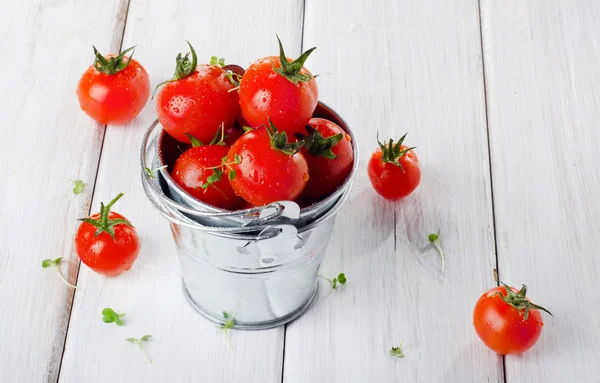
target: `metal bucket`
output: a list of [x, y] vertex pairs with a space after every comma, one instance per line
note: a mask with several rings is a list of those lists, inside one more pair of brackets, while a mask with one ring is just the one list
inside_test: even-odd
[[[306, 224], [300, 224], [300, 208], [292, 201], [282, 201], [268, 206], [240, 212], [206, 212], [178, 203], [171, 198], [164, 177], [151, 178], [142, 170], [142, 185], [153, 206], [169, 221], [179, 256], [185, 293], [194, 307], [208, 319], [221, 324], [226, 321], [224, 312], [235, 318], [236, 328], [255, 330], [275, 327], [291, 321], [303, 313], [309, 306], [317, 291], [318, 271], [332, 233], [337, 213], [349, 197], [352, 181], [351, 176], [346, 181], [345, 186], [333, 203], [317, 218]], [[156, 129], [153, 125], [145, 135], [141, 155], [142, 169], [158, 163], [157, 146], [151, 143], [158, 138]], [[204, 225], [193, 219], [198, 217], [209, 219], [217, 217], [228, 219], [237, 218], [249, 223], [244, 226], [223, 226]], [[355, 165], [358, 156], [355, 151]]]
[[[189, 148], [189, 145], [180, 142], [172, 138], [162, 128], [156, 120], [151, 129], [157, 130], [156, 139], [152, 141], [152, 145], [156, 145], [157, 162], [153, 163], [155, 169], [167, 165], [167, 170], [161, 170], [160, 174], [164, 182], [162, 186], [166, 187], [165, 192], [172, 200], [184, 206], [189, 207], [198, 212], [219, 213], [221, 214], [199, 215], [190, 218], [204, 225], [225, 227], [246, 226], [255, 223], [257, 209], [241, 210], [242, 214], [230, 215], [230, 211], [218, 208], [198, 200], [177, 185], [171, 177], [168, 169], [173, 169], [174, 163], [182, 152]], [[333, 193], [321, 200], [316, 201], [301, 209], [299, 217], [291, 222], [298, 225], [308, 224], [321, 216], [335, 204], [343, 193], [349, 188], [358, 163], [358, 149], [355, 137], [343, 119], [332, 109], [319, 101], [313, 116], [327, 119], [337, 124], [350, 136], [354, 154], [353, 166], [344, 183]], [[143, 146], [142, 150], [146, 150]]]

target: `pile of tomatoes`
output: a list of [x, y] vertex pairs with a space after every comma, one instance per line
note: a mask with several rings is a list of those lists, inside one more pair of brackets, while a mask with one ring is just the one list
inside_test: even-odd
[[156, 108], [159, 121], [166, 132], [178, 141], [193, 145], [177, 159], [171, 172], [174, 181], [195, 198], [219, 208], [231, 210], [263, 205], [282, 200], [316, 201], [330, 194], [340, 186], [351, 171], [354, 156], [349, 134], [331, 121], [312, 117], [318, 102], [318, 90], [315, 78], [303, 65], [314, 48], [307, 51], [294, 61], [286, 57], [280, 42], [280, 55], [259, 59], [246, 70], [236, 65], [225, 65], [224, 60], [213, 57], [209, 64], [198, 64], [195, 49], [189, 44], [190, 54], [177, 56], [174, 77], [162, 83], [157, 93]]

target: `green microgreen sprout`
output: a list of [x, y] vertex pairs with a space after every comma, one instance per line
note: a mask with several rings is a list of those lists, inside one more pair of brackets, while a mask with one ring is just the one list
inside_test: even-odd
[[223, 331], [226, 337], [228, 343], [231, 349], [233, 349], [233, 345], [230, 338], [229, 331], [231, 329], [235, 326], [235, 319], [232, 314], [229, 313], [224, 311], [222, 316], [226, 319], [225, 323], [219, 326], [219, 329]]
[[61, 272], [59, 268], [59, 264], [60, 264], [63, 258], [61, 257], [60, 257], [53, 260], [51, 259], [44, 259], [42, 262], [42, 267], [45, 268], [51, 267], [55, 270], [56, 270], [59, 276], [64, 283], [71, 288], [76, 289], [76, 286], [69, 283], [64, 277]]
[[209, 63], [214, 66], [215, 65], [219, 65], [217, 66], [224, 67], [225, 65], [225, 59], [223, 58], [219, 58], [216, 56], [212, 56]]
[[122, 321], [120, 318], [126, 315], [125, 313], [116, 313], [113, 309], [109, 308], [106, 308], [102, 310], [103, 322], [106, 323], [113, 323], [113, 322], [118, 326], [122, 326]]
[[440, 244], [440, 240], [439, 236], [440, 232], [438, 231], [437, 233], [433, 233], [429, 234], [428, 238], [430, 243], [431, 243], [439, 254], [441, 258], [441, 263], [442, 261], [440, 276], [442, 276], [445, 268], [445, 254], [442, 249]]
[[73, 189], [72, 190], [73, 194], [77, 195], [82, 193], [84, 190], [86, 184], [81, 180], [70, 180], [73, 185]]
[[347, 280], [346, 277], [344, 273], [339, 273], [337, 277], [335, 277], [332, 279], [326, 277], [322, 275], [320, 275], [321, 277], [329, 282], [334, 290], [341, 286], [342, 285], [346, 284]]
[[242, 160], [240, 155], [234, 153], [234, 160], [229, 162], [227, 156], [224, 156], [221, 160], [221, 164], [214, 167], [204, 168], [213, 170], [213, 174], [207, 177], [206, 182], [201, 185], [201, 188], [206, 189], [211, 186], [216, 187], [214, 184], [222, 179], [223, 175], [227, 172], [229, 180], [233, 180], [236, 176], [236, 172], [231, 165], [239, 165]]
[[144, 170], [147, 176], [152, 179], [157, 177], [155, 174], [155, 172], [160, 171], [158, 170], [164, 169], [168, 167], [168, 165], [164, 165], [164, 166], [153, 169], [151, 169], [147, 167]]
[[126, 341], [128, 341], [138, 345], [139, 348], [143, 354], [146, 360], [151, 364], [152, 362], [146, 353], [143, 348], [143, 342], [148, 341], [151, 337], [152, 339], [152, 335], [145, 335], [140, 338], [141, 339], [133, 338], [127, 338]]
[[404, 356], [404, 354], [402, 349], [403, 343], [403, 339], [398, 347], [392, 347], [390, 351], [389, 352], [390, 355], [397, 358], [403, 358]]

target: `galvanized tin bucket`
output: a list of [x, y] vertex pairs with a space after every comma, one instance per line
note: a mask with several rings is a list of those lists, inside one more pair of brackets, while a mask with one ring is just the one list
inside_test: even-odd
[[[236, 226], [245, 226], [254, 222], [255, 217], [247, 211], [247, 214], [237, 215], [231, 215], [229, 211], [212, 206], [196, 199], [176, 184], [168, 172], [163, 170], [161, 174], [164, 180], [165, 192], [176, 202], [200, 212], [219, 213], [206, 216], [198, 215], [190, 218], [204, 225], [225, 227]], [[330, 195], [319, 201], [314, 201], [300, 211], [300, 215], [293, 223], [299, 225], [307, 224], [318, 218], [331, 208], [338, 201], [340, 197], [349, 187], [357, 166], [357, 159], [356, 157], [353, 166], [344, 183]], [[174, 139], [161, 129], [158, 120], [153, 127], [161, 130], [155, 143], [157, 146], [158, 160], [155, 169], [166, 165], [170, 170], [182, 151], [190, 147]], [[355, 138], [346, 123], [338, 114], [325, 104], [319, 102], [313, 116], [327, 119], [337, 124], [350, 136], [355, 156], [358, 150]]]
[[[317, 290], [318, 270], [324, 256], [334, 226], [336, 215], [349, 197], [352, 181], [352, 176], [347, 179], [344, 188], [330, 206], [309, 223], [301, 219], [301, 211], [296, 203], [289, 201], [278, 202], [268, 206], [237, 212], [224, 211], [208, 212], [181, 203], [171, 198], [170, 189], [162, 172], [155, 178], [151, 178], [142, 170], [142, 185], [153, 206], [169, 221], [179, 256], [185, 293], [194, 307], [207, 318], [217, 323], [225, 323], [225, 312], [235, 318], [236, 328], [254, 330], [276, 327], [295, 319], [308, 308]], [[141, 154], [142, 169], [160, 166], [157, 144], [160, 134], [154, 123], [144, 137]], [[209, 220], [217, 218], [237, 219], [244, 224], [219, 227], [198, 222], [197, 217]], [[358, 160], [355, 146], [355, 165]]]

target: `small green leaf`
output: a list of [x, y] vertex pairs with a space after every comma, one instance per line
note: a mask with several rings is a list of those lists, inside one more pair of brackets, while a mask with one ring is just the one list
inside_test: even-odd
[[81, 180], [73, 180], [71, 181], [74, 186], [72, 192], [76, 195], [80, 194], [84, 191], [85, 185]]
[[225, 329], [230, 329], [234, 327], [235, 326], [235, 322], [233, 318], [229, 318], [225, 323], [224, 326]]
[[144, 169], [146, 173], [149, 178], [155, 178], [155, 177], [151, 169], [147, 167]]
[[236, 176], [236, 171], [234, 170], [230, 170], [229, 175], [229, 180], [234, 180]]
[[438, 235], [434, 233], [430, 234], [429, 234], [428, 238], [430, 242], [434, 242], [434, 241], [438, 240]]
[[249, 126], [243, 126], [242, 128], [246, 133], [251, 131], [255, 129]]
[[217, 56], [211, 56], [210, 61], [210, 65], [217, 65], [218, 61], [218, 60]]
[[104, 308], [102, 312], [103, 318], [102, 318], [105, 323], [114, 323], [119, 326], [122, 326], [122, 322], [120, 318], [126, 314], [122, 313], [124, 314], [119, 314], [110, 308]]
[[191, 134], [186, 132], [185, 134], [189, 139], [193, 147], [204, 146], [205, 146], [203, 142], [198, 139]]
[[219, 61], [219, 65], [221, 66], [225, 66], [225, 60], [224, 58], [220, 58]]
[[133, 342], [133, 343], [137, 343], [138, 339], [136, 338], [127, 338], [126, 341]]
[[54, 258], [53, 263], [57, 265], [61, 263], [63, 258], [64, 257], [59, 257], [55, 259]]
[[55, 263], [50, 259], [46, 259], [42, 261], [42, 267], [45, 268], [52, 266]]
[[240, 164], [242, 160], [240, 155], [236, 154], [234, 156], [234, 164], [236, 164], [236, 165]]
[[347, 281], [344, 273], [340, 273], [337, 278], [338, 282], [342, 285], [346, 283], [346, 281]]
[[144, 335], [140, 340], [140, 342], [146, 341], [154, 336], [150, 335]]
[[230, 314], [227, 312], [223, 311], [223, 317], [226, 319], [230, 318]]
[[402, 350], [402, 345], [403, 341], [402, 341], [399, 347], [392, 347], [390, 351], [389, 352], [390, 355], [395, 357], [398, 358], [403, 358], [404, 356], [404, 354]]

